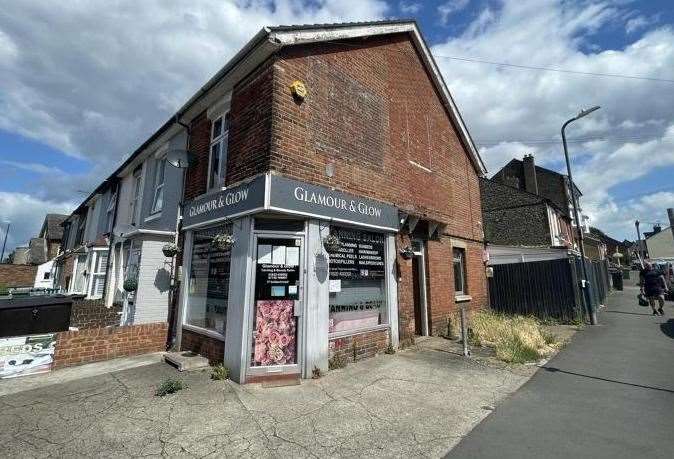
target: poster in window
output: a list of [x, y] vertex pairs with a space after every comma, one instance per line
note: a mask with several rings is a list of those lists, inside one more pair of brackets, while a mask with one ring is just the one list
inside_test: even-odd
[[330, 254], [330, 266], [329, 277], [336, 280], [361, 279], [379, 279], [384, 277], [385, 261], [385, 246], [386, 234], [354, 230], [345, 228], [331, 227], [331, 234], [336, 234], [342, 242], [342, 246], [337, 253]]

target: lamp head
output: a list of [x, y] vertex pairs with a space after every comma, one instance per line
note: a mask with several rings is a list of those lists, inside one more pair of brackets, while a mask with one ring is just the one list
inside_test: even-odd
[[600, 108], [600, 106], [595, 106], [588, 109], [583, 110], [577, 115], [576, 119], [579, 119], [586, 116]]

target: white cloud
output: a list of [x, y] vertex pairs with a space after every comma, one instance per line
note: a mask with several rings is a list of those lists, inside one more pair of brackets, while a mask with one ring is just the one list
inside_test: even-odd
[[449, 0], [438, 6], [437, 10], [440, 15], [441, 22], [446, 25], [451, 15], [462, 10], [468, 6], [470, 0]]
[[70, 213], [75, 207], [73, 202], [56, 202], [39, 199], [24, 193], [8, 192], [0, 192], [0, 241], [4, 241], [6, 226], [6, 221], [10, 221], [10, 228], [7, 240], [7, 246], [5, 252], [5, 256], [17, 246], [27, 244], [31, 237], [36, 237], [40, 229], [46, 213]]
[[[532, 152], [540, 165], [559, 164], [563, 157], [559, 133], [562, 123], [581, 109], [600, 104], [602, 109], [572, 124], [567, 130], [570, 152], [576, 160], [576, 180], [585, 194], [583, 207], [590, 212], [592, 223], [619, 237], [628, 235], [619, 220], [624, 216], [612, 209], [611, 189], [631, 180], [643, 177], [657, 168], [674, 162], [674, 84], [630, 79], [586, 76], [563, 73], [518, 69], [443, 58], [438, 56], [462, 57], [531, 66], [671, 79], [674, 75], [674, 31], [668, 26], [650, 30], [623, 49], [590, 52], [593, 33], [624, 15], [614, 2], [561, 3], [553, 0], [505, 1], [499, 10], [484, 9], [462, 34], [432, 48], [436, 59], [491, 172], [495, 171], [511, 158]], [[579, 143], [573, 139], [596, 139]]]
[[403, 1], [399, 1], [399, 8], [402, 13], [407, 14], [415, 14], [419, 12], [422, 8], [422, 4], [418, 2]]
[[[53, 174], [50, 178], [40, 174], [28, 195], [5, 194], [0, 209], [0, 219], [7, 213], [17, 224], [13, 241], [25, 242], [40, 224], [45, 212], [64, 208], [63, 202], [78, 202], [161, 124], [263, 27], [269, 25], [371, 20], [384, 17], [389, 7], [383, 0], [348, 0], [336, 1], [264, 0], [212, 0], [196, 2], [168, 2], [161, 0], [120, 0], [111, 5], [99, 2], [60, 2], [56, 8], [52, 2], [25, 0], [3, 2], [0, 18], [0, 129], [35, 139], [73, 156], [91, 160], [94, 170], [84, 175]], [[4, 204], [26, 202], [31, 204], [32, 212], [8, 211]], [[42, 174], [38, 165], [23, 164], [23, 168]], [[29, 199], [40, 198], [41, 207]]]
[[331, 22], [382, 18], [387, 11], [387, 4], [380, 0], [311, 1], [283, 0], [272, 2], [262, 0], [238, 1], [167, 2], [160, 0], [122, 0], [109, 7], [97, 2], [61, 2], [57, 9], [49, 2], [26, 0], [19, 2], [4, 2], [0, 19], [0, 128], [41, 141], [75, 156], [84, 157], [105, 163], [109, 169], [157, 128], [231, 57], [246, 42], [265, 25]]
[[6, 160], [0, 160], [0, 165], [4, 165], [12, 168], [19, 169], [30, 172], [43, 175], [48, 174], [63, 174], [64, 172], [57, 168], [49, 166], [39, 163], [23, 162]]

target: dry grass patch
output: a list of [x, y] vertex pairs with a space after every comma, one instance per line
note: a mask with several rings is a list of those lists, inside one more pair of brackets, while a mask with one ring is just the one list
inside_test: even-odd
[[476, 345], [492, 347], [498, 359], [510, 363], [519, 363], [534, 362], [550, 355], [560, 344], [557, 338], [552, 334], [543, 330], [541, 322], [532, 317], [516, 316], [509, 316], [486, 311], [474, 313], [471, 323], [472, 339]]

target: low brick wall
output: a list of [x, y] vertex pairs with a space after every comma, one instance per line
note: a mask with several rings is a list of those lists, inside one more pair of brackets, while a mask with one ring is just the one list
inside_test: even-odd
[[122, 305], [118, 304], [114, 305], [109, 308], [106, 307], [103, 300], [91, 300], [77, 299], [73, 301], [70, 326], [80, 329], [89, 329], [103, 327], [118, 326], [120, 322], [120, 314], [122, 310]]
[[388, 347], [389, 341], [389, 330], [380, 330], [376, 331], [364, 333], [333, 339], [329, 343], [329, 355], [332, 359], [336, 354], [341, 354], [347, 361], [352, 362], [357, 361], [374, 356], [382, 352]]
[[224, 342], [220, 340], [183, 328], [182, 330], [181, 351], [191, 351], [209, 359], [210, 365], [215, 365], [224, 362]]
[[60, 368], [121, 357], [162, 351], [166, 350], [167, 328], [167, 322], [116, 327], [95, 328], [76, 331], [61, 332], [57, 334], [57, 338], [54, 359], [54, 368]]
[[14, 288], [19, 287], [33, 287], [37, 270], [37, 266], [29, 265], [0, 264], [0, 287]]

